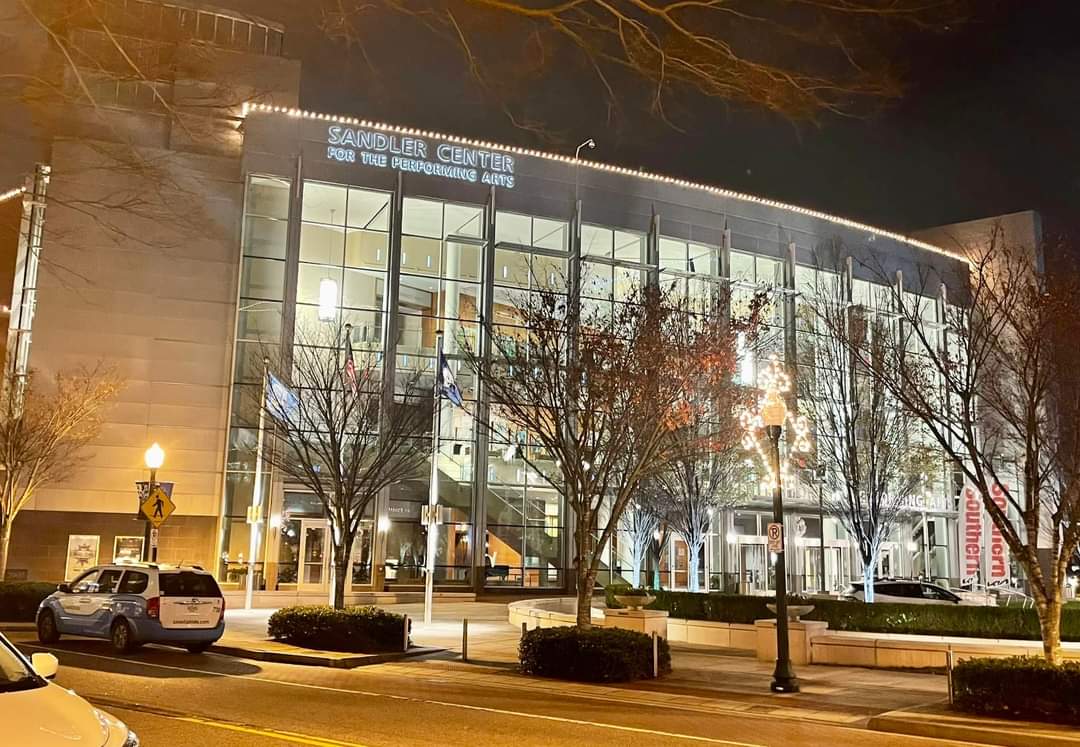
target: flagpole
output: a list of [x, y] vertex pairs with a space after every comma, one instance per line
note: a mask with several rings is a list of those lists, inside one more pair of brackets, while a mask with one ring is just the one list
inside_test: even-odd
[[250, 542], [245, 593], [245, 609], [251, 609], [253, 602], [255, 559], [258, 553], [260, 529], [261, 486], [263, 467], [263, 456], [267, 386], [269, 370], [269, 358], [265, 356], [263, 360], [262, 387], [259, 404], [259, 417], [256, 450], [256, 461], [253, 482], [253, 495], [248, 517]]
[[436, 372], [433, 390], [433, 427], [428, 512], [424, 610], [424, 623], [430, 624], [432, 615], [433, 591], [438, 524], [437, 518], [438, 504], [438, 464], [439, 440], [441, 425], [441, 400], [443, 345], [443, 332], [439, 329], [436, 333]]

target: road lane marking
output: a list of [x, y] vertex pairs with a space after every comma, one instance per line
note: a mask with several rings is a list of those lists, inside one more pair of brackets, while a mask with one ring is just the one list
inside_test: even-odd
[[[284, 731], [273, 730], [223, 722], [196, 716], [175, 716], [167, 715], [163, 717], [179, 721], [207, 726], [220, 729], [260, 736], [288, 742], [319, 747], [365, 747], [359, 743], [342, 741]], [[140, 709], [134, 708], [129, 710], [137, 711]], [[154, 714], [160, 716], [164, 714]]]
[[[713, 739], [694, 735], [674, 733], [596, 722], [581, 721], [543, 714], [497, 709], [491, 707], [424, 699], [387, 693], [281, 680], [273, 680], [252, 676], [154, 663], [20, 642], [25, 647], [133, 665], [188, 673], [204, 676], [216, 676], [266, 684], [396, 700], [400, 700], [468, 710], [477, 710], [528, 718], [567, 722], [610, 729], [726, 745], [733, 747], [765, 747], [764, 745]], [[764, 715], [732, 709], [692, 709], [664, 703], [633, 704], [621, 699], [586, 694], [577, 697], [670, 710], [692, 710], [713, 715], [725, 715], [753, 719], [783, 720], [805, 722], [805, 719], [774, 714]], [[854, 729], [872, 733], [882, 733], [848, 725], [823, 722], [813, 722], [823, 727]], [[920, 742], [941, 743], [938, 738], [907, 736], [910, 742]]]

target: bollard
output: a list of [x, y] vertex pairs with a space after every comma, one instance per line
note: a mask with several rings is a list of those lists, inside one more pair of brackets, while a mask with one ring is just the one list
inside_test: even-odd
[[409, 638], [410, 620], [407, 614], [404, 616], [403, 633], [403, 651], [407, 652], [409, 647]]
[[954, 653], [950, 645], [946, 651], [947, 665], [947, 677], [948, 699], [950, 706], [954, 702], [953, 679], [954, 657]]
[[658, 638], [655, 630], [651, 632], [652, 642], [652, 670], [654, 678], [658, 678], [659, 674], [658, 667]]
[[462, 644], [462, 661], [465, 662], [468, 660], [468, 619], [463, 617]]
[[522, 621], [521, 625], [522, 637], [524, 637], [527, 632], [528, 628], [527, 627], [527, 621]]

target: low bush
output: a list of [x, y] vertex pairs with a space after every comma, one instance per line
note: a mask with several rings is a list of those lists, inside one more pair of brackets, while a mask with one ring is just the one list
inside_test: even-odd
[[1067, 662], [1057, 667], [1037, 657], [1013, 657], [1002, 659], [969, 659], [957, 663], [953, 671], [954, 708], [979, 714], [1010, 718], [1080, 725], [1080, 662]]
[[[652, 638], [640, 632], [610, 628], [595, 628], [580, 630], [575, 627], [536, 628], [523, 634], [519, 646], [519, 660], [522, 671], [529, 674], [586, 682], [619, 682], [652, 677]], [[660, 674], [671, 673], [670, 651], [666, 639], [658, 638], [658, 665]]]
[[38, 607], [42, 600], [57, 590], [57, 583], [37, 582], [0, 582], [0, 621], [11, 622], [35, 622]]
[[268, 622], [268, 635], [277, 640], [303, 647], [324, 650], [360, 653], [370, 653], [400, 651], [404, 648], [404, 633], [405, 617], [372, 606], [337, 609], [324, 605], [302, 605], [279, 609], [272, 614]]
[[[792, 597], [788, 602], [813, 605], [815, 609], [802, 619], [828, 622], [830, 630], [1040, 640], [1040, 631], [1036, 610], [1016, 607], [980, 607], [943, 604], [933, 605], [866, 603], [820, 598], [805, 599]], [[775, 617], [766, 606], [773, 601], [772, 597], [712, 593], [708, 594], [657, 590], [651, 592], [657, 599], [646, 608], [669, 611], [670, 617], [741, 624], [753, 624], [754, 620]], [[1062, 641], [1080, 641], [1080, 609], [1070, 607], [1063, 610], [1061, 622]], [[619, 607], [614, 597], [628, 587], [613, 585], [607, 588], [608, 606]]]

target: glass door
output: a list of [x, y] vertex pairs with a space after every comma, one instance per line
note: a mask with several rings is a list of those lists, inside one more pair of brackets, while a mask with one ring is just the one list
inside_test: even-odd
[[324, 588], [328, 581], [328, 574], [329, 544], [327, 540], [327, 523], [325, 519], [302, 519], [300, 535], [300, 563], [298, 584], [300, 588], [312, 589], [317, 588]]
[[848, 575], [844, 566], [844, 549], [837, 547], [826, 547], [825, 564], [825, 572], [826, 592], [833, 592], [842, 590], [847, 584]]
[[742, 593], [758, 593], [768, 591], [769, 587], [766, 560], [766, 549], [763, 543], [743, 543], [739, 545], [740, 555], [740, 584]]

